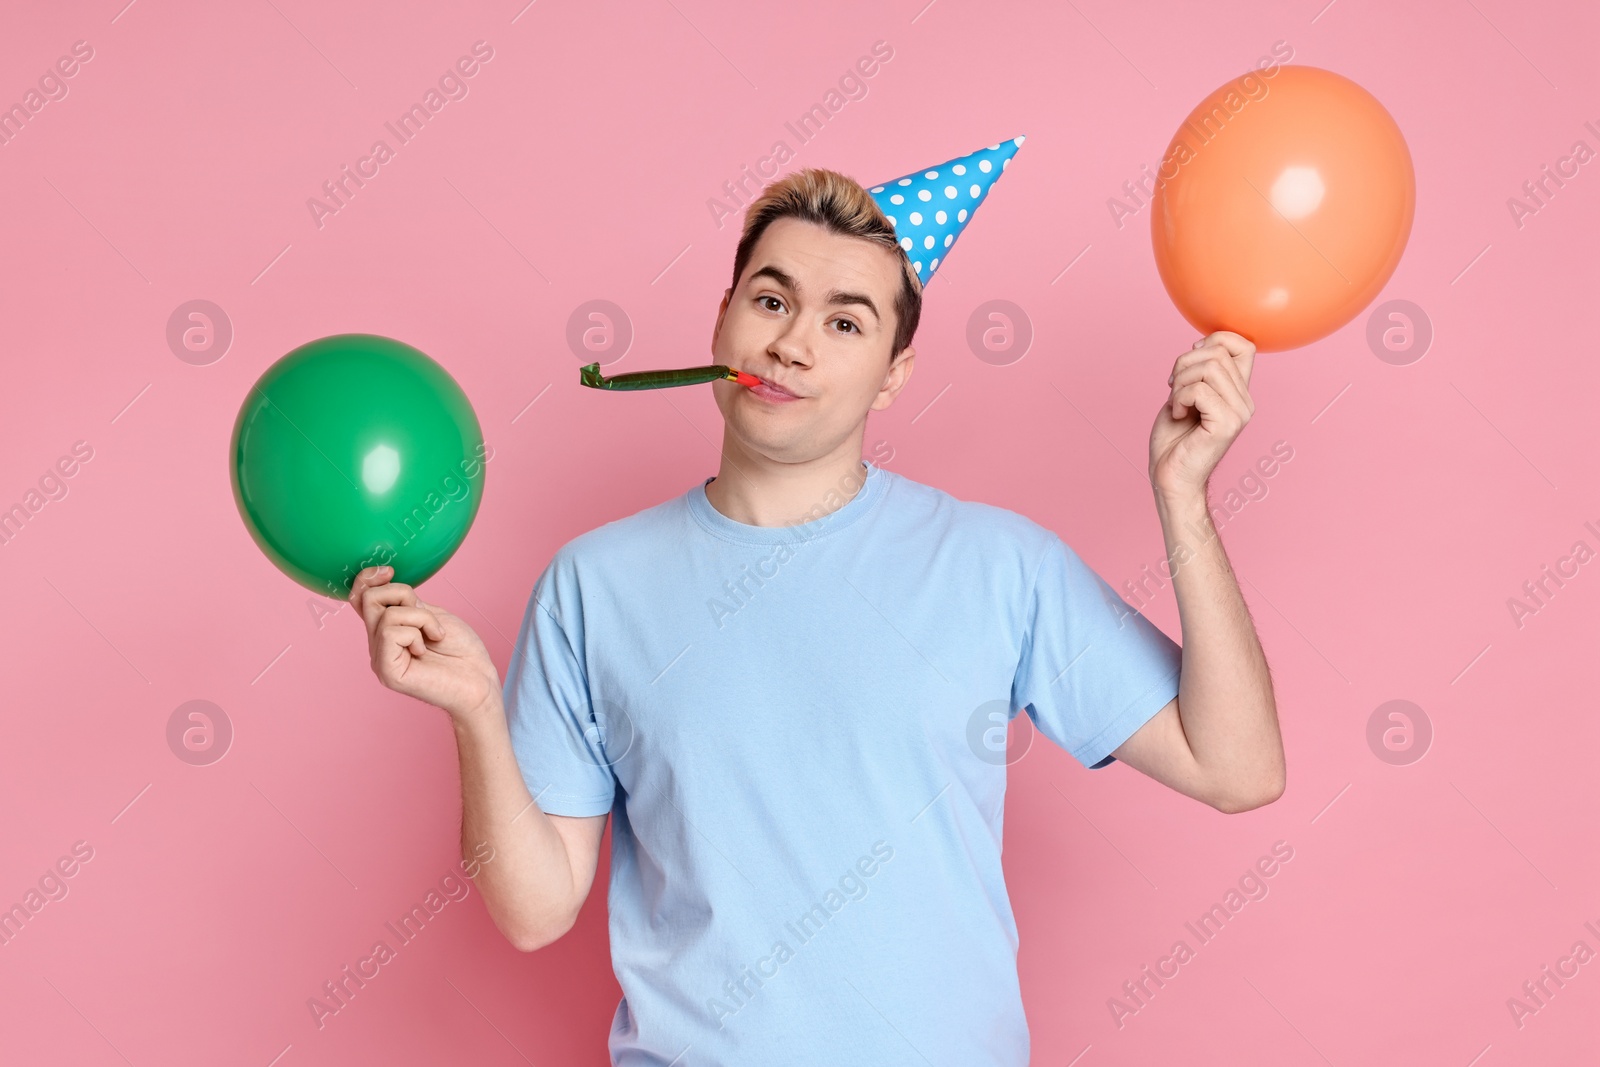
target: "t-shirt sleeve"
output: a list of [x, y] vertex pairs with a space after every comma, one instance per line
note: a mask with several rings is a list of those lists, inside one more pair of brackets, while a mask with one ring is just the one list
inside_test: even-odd
[[1089, 768], [1099, 768], [1115, 760], [1110, 753], [1179, 694], [1181, 647], [1119, 597], [1060, 537], [1053, 534], [1037, 571], [1025, 616], [1026, 627], [1011, 696], [1012, 708], [1026, 710], [1041, 733]]
[[542, 577], [529, 600], [503, 690], [512, 747], [524, 781], [540, 809], [549, 814], [568, 816], [593, 816], [611, 811], [616, 789], [616, 779], [602, 747], [603, 732], [595, 721], [586, 675], [578, 653], [563, 626], [539, 600], [546, 583]]

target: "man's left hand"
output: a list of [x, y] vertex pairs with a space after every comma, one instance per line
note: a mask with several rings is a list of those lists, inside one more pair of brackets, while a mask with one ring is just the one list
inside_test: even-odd
[[1192, 349], [1176, 359], [1169, 382], [1172, 390], [1155, 420], [1150, 441], [1150, 479], [1155, 490], [1168, 497], [1203, 496], [1206, 482], [1218, 462], [1249, 421], [1255, 407], [1248, 390], [1255, 352], [1254, 344], [1234, 332], [1218, 331], [1198, 340]]

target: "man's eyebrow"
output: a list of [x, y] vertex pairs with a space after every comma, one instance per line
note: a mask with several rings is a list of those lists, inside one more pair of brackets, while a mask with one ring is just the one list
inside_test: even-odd
[[[871, 312], [876, 320], [881, 323], [881, 314], [872, 299], [865, 294], [834, 289], [827, 293], [825, 303], [829, 306], [852, 304], [864, 306]], [[793, 278], [780, 268], [771, 265], [759, 268], [750, 275], [750, 279], [753, 283], [757, 278], [767, 277], [798, 295], [802, 291]]]

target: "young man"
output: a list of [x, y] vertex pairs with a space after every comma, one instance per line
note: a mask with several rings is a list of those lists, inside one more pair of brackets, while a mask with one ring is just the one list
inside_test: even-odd
[[832, 171], [804, 170], [771, 184], [751, 206], [712, 337], [715, 361], [757, 375], [771, 386], [712, 385], [726, 427], [717, 474], [671, 500], [580, 535], [559, 549], [532, 590], [504, 688], [482, 643], [458, 618], [389, 580], [389, 567], [362, 572], [351, 593], [368, 627], [374, 670], [387, 686], [447, 709], [459, 740], [465, 848], [489, 840], [497, 855], [478, 880], [494, 922], [524, 951], [562, 937], [589, 895], [607, 814], [613, 817], [608, 907], [614, 970], [623, 991], [608, 1042], [614, 1065], [1027, 1064], [1030, 1046], [1016, 972], [1017, 933], [1001, 870], [1005, 724], [1024, 708], [1042, 733], [1089, 767], [1116, 759], [1223, 812], [1241, 812], [1279, 797], [1286, 774], [1268, 668], [1204, 502], [1206, 477], [1250, 417], [1251, 344], [1233, 333], [1213, 334], [1179, 357], [1150, 441], [1150, 479], [1171, 559], [1184, 639], [1182, 649], [1125, 604], [1055, 533], [1008, 509], [961, 500], [861, 459], [867, 412], [889, 408], [911, 377], [925, 263], [862, 186]]

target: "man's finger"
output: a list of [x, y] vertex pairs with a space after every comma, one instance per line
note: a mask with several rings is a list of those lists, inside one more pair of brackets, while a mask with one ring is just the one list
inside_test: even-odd
[[1220, 368], [1232, 383], [1238, 395], [1242, 398], [1247, 397], [1248, 393], [1247, 379], [1239, 358], [1231, 356], [1227, 349], [1218, 345], [1202, 350], [1208, 353], [1207, 364]]
[[365, 590], [388, 580], [392, 573], [391, 569], [385, 566], [367, 568], [358, 573], [352, 584], [351, 590], [348, 598], [352, 605], [360, 609], [362, 602], [362, 596]]
[[417, 606], [418, 602], [413, 587], [402, 583], [385, 583], [369, 589], [364, 598], [362, 606], [363, 617], [369, 634], [374, 632], [376, 626], [385, 609], [392, 606]]
[[382, 632], [382, 640], [378, 648], [379, 655], [392, 657], [393, 650], [403, 648], [414, 659], [423, 656], [426, 650], [423, 635], [416, 627], [407, 625], [394, 625], [385, 621]]
[[1219, 345], [1208, 344], [1203, 347], [1195, 348], [1181, 354], [1176, 360], [1168, 381], [1169, 386], [1176, 386], [1186, 380], [1193, 380], [1192, 369], [1206, 364], [1213, 363], [1227, 370], [1241, 390], [1246, 387], [1246, 381], [1237, 365], [1238, 361], [1230, 356], [1227, 349]]
[[[1253, 345], [1236, 334], [1211, 334], [1194, 348], [1181, 354], [1175, 361], [1173, 371], [1167, 384], [1173, 385], [1185, 369], [1199, 363], [1216, 359], [1222, 365], [1227, 367], [1241, 391], [1247, 391], [1253, 357]], [[1211, 339], [1223, 336], [1234, 339], [1227, 344]]]
[[1184, 383], [1173, 391], [1171, 404], [1183, 413], [1174, 412], [1174, 419], [1183, 419], [1192, 411], [1200, 411], [1203, 416], [1209, 414], [1214, 421], [1224, 426], [1228, 432], [1236, 432], [1230, 423], [1237, 419], [1240, 430], [1250, 417], [1237, 395], [1233, 381], [1219, 370], [1215, 363], [1205, 365], [1209, 373]]
[[434, 613], [419, 602], [418, 606], [396, 605], [386, 608], [381, 618], [380, 625], [402, 624], [418, 629], [427, 640], [438, 642], [444, 639], [444, 629]]
[[1255, 353], [1255, 344], [1237, 333], [1229, 331], [1216, 331], [1206, 337], [1207, 346], [1218, 345], [1225, 349], [1237, 365], [1246, 385], [1249, 381]]

